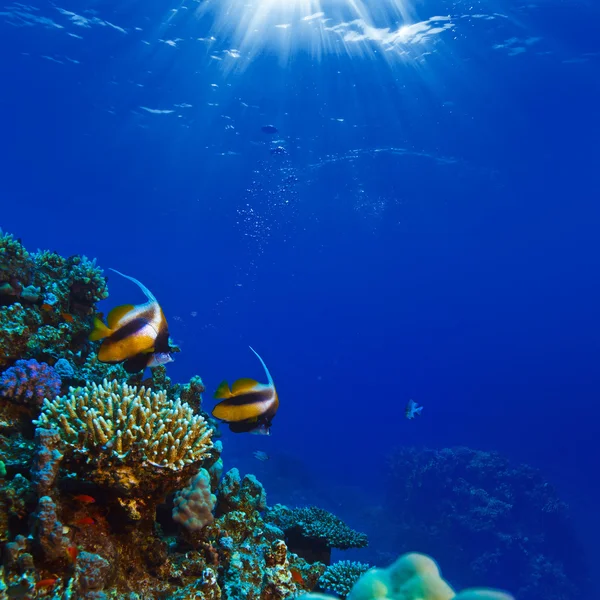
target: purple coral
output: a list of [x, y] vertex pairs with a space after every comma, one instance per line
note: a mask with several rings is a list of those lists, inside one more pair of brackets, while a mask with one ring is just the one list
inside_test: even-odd
[[54, 369], [46, 363], [40, 363], [34, 359], [29, 360], [18, 360], [13, 367], [6, 370], [0, 377], [0, 396], [13, 399], [22, 403], [32, 404], [39, 406], [43, 403], [44, 398], [53, 398], [60, 394], [61, 379]]

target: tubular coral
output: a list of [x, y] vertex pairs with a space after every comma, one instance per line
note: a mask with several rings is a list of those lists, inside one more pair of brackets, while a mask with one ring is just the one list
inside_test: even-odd
[[0, 395], [27, 404], [41, 405], [45, 398], [53, 398], [60, 393], [61, 380], [55, 370], [47, 364], [33, 360], [18, 360], [13, 367], [6, 370], [0, 377]]
[[69, 450], [84, 452], [94, 450], [111, 454], [116, 461], [122, 461], [132, 455], [151, 465], [168, 468], [176, 471], [205, 457], [212, 447], [212, 431], [202, 416], [194, 413], [187, 403], [182, 403], [180, 399], [168, 400], [164, 391], [155, 393], [144, 387], [139, 388], [113, 381], [109, 384], [105, 379], [102, 385], [90, 384], [84, 387], [69, 388], [69, 394], [45, 401], [37, 426], [45, 428], [57, 427]]

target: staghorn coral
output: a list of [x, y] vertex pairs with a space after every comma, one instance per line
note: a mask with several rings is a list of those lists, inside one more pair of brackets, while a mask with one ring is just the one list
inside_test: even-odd
[[40, 406], [45, 398], [53, 398], [60, 393], [61, 380], [56, 371], [45, 363], [39, 363], [34, 359], [28, 360], [18, 360], [15, 365], [6, 370], [0, 377], [0, 396], [25, 404]]
[[353, 561], [339, 561], [329, 566], [319, 580], [318, 585], [321, 590], [333, 592], [344, 599], [350, 592], [355, 584], [362, 575], [373, 567], [369, 564]]
[[[532, 600], [560, 600], [577, 597], [585, 586], [587, 577], [583, 552], [575, 536], [564, 504], [560, 502], [553, 487], [545, 481], [539, 471], [525, 465], [514, 465], [501, 455], [459, 447], [439, 450], [404, 448], [395, 453], [390, 460], [388, 503], [392, 517], [389, 530], [395, 534], [394, 543], [406, 551], [415, 547], [427, 552], [437, 549], [453, 580], [467, 577], [494, 585], [508, 585], [518, 596]], [[533, 576], [540, 560], [553, 565], [551, 570], [554, 583], [551, 590], [536, 583], [549, 578], [549, 572], [543, 579]]]
[[367, 536], [352, 529], [337, 517], [325, 510], [315, 507], [308, 507], [292, 509], [278, 504], [267, 511], [266, 520], [274, 524], [285, 532], [286, 540], [291, 550], [311, 562], [319, 561], [327, 565], [331, 563], [331, 548], [345, 549], [366, 547], [368, 543]]
[[[425, 555], [411, 552], [400, 557], [390, 567], [383, 569], [372, 569], [362, 576], [353, 587], [348, 596], [348, 600], [376, 600], [380, 599], [393, 600], [515, 600], [511, 595], [501, 591], [481, 588], [468, 589], [456, 594], [449, 584], [443, 579], [437, 565], [433, 559]], [[333, 597], [319, 594], [307, 594], [299, 597], [305, 600], [333, 600]]]
[[69, 452], [90, 453], [90, 458], [96, 453], [111, 457], [116, 464], [129, 460], [137, 461], [157, 467], [178, 470], [190, 464], [201, 461], [212, 448], [211, 432], [203, 418], [194, 414], [190, 407], [179, 400], [168, 401], [164, 392], [155, 393], [148, 389], [121, 384], [115, 380], [110, 383], [105, 380], [102, 385], [91, 384], [83, 388], [70, 388], [69, 394], [45, 401], [42, 413], [36, 423], [40, 428], [58, 427]]
[[201, 469], [197, 475], [191, 479], [187, 487], [177, 493], [174, 499], [174, 507], [172, 513], [173, 519], [188, 529], [194, 531], [200, 530], [213, 521], [212, 511], [216, 501], [216, 497], [211, 493], [210, 484], [210, 475], [205, 469]]

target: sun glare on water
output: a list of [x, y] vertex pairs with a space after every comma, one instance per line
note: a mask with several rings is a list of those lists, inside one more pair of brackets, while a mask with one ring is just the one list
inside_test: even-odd
[[239, 56], [250, 58], [266, 53], [276, 56], [284, 62], [293, 54], [299, 52], [308, 53], [317, 58], [327, 53], [367, 55], [384, 52], [399, 56], [408, 54], [410, 46], [416, 44], [422, 45], [435, 35], [453, 27], [449, 16], [433, 16], [424, 21], [417, 19], [409, 3], [413, 0], [205, 0], [200, 11], [211, 13], [214, 37], [219, 40], [226, 40]]

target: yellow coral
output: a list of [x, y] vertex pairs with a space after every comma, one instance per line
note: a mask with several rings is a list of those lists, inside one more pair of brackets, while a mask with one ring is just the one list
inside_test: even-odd
[[90, 384], [84, 387], [70, 388], [69, 394], [51, 400], [45, 399], [40, 417], [36, 423], [39, 427], [59, 429], [64, 442], [72, 448], [84, 451], [94, 449], [111, 452], [117, 459], [124, 459], [131, 453], [140, 454], [144, 460], [153, 465], [177, 470], [202, 459], [212, 448], [211, 430], [202, 416], [194, 413], [187, 403], [169, 400], [163, 391], [155, 392], [144, 387], [139, 388], [115, 381], [108, 383], [105, 379], [102, 385]]
[[[442, 577], [435, 561], [426, 555], [411, 553], [402, 556], [387, 569], [373, 569], [364, 574], [357, 582], [348, 596], [348, 600], [513, 600], [512, 596], [496, 590], [476, 589], [465, 590], [457, 595]], [[334, 600], [331, 596], [316, 594], [309, 594], [301, 597], [305, 600]]]

